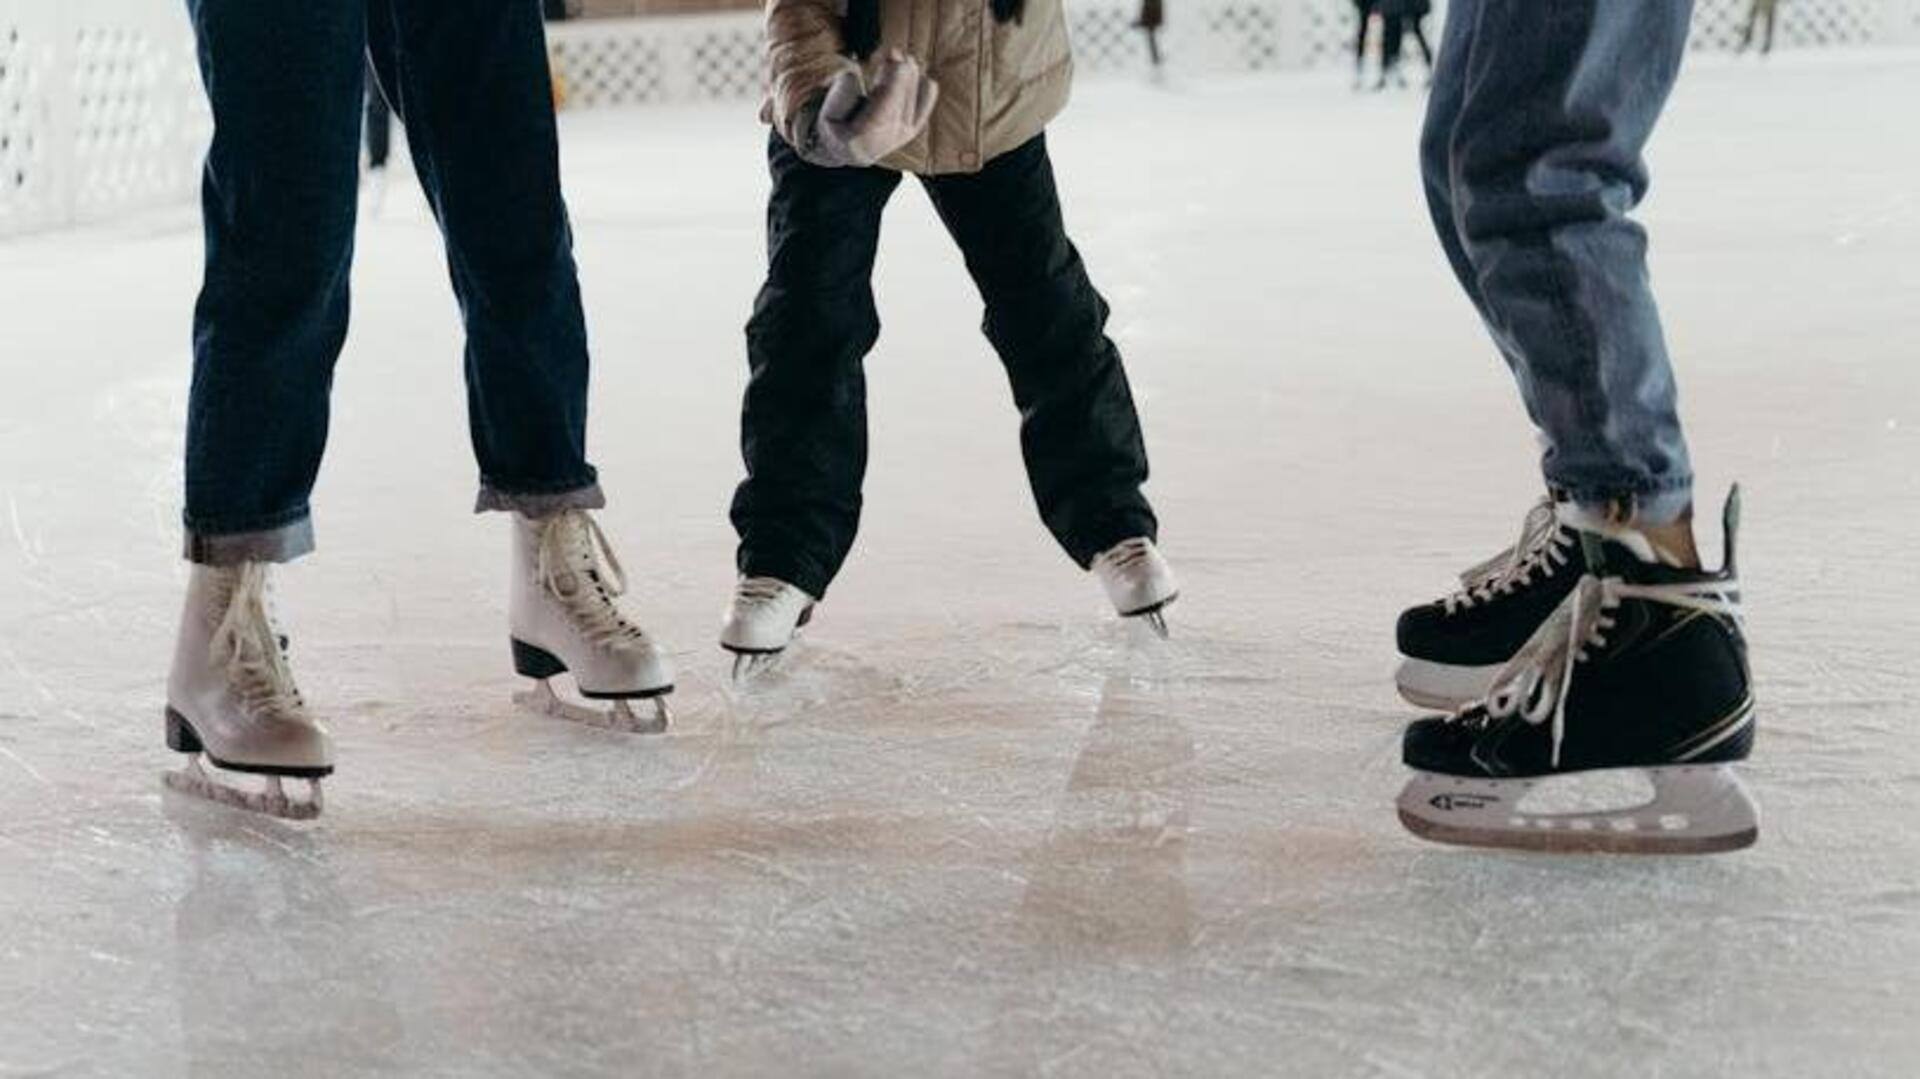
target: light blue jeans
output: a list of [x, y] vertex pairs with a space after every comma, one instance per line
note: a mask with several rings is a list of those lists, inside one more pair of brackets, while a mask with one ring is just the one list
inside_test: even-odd
[[1543, 466], [1548, 485], [1581, 505], [1602, 508], [1615, 519], [1665, 524], [1691, 506], [1691, 466], [1676, 407], [1676, 388], [1646, 266], [1646, 233], [1628, 217], [1649, 186], [1642, 151], [1677, 77], [1690, 23], [1692, 0], [1451, 0], [1421, 145], [1423, 175], [1434, 223], [1453, 268], [1516, 376], [1528, 410], [1545, 443]]

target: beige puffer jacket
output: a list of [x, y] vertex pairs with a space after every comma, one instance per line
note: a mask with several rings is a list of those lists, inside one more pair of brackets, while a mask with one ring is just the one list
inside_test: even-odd
[[[885, 167], [919, 174], [970, 173], [1039, 134], [1062, 109], [1069, 97], [1072, 63], [1062, 0], [1026, 0], [1021, 18], [1003, 24], [993, 17], [989, 0], [880, 0], [881, 38], [862, 75], [870, 83], [882, 59], [895, 47], [917, 59], [941, 90], [926, 132], [879, 164]], [[766, 0], [768, 95], [762, 114], [790, 144], [797, 141], [792, 126], [804, 108], [842, 71], [857, 67], [843, 52], [838, 0]]]

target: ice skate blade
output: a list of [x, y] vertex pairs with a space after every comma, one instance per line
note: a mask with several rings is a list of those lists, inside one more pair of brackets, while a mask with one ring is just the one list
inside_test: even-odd
[[1452, 712], [1484, 699], [1495, 676], [1501, 668], [1499, 664], [1480, 667], [1448, 665], [1404, 656], [1395, 674], [1396, 689], [1403, 699], [1419, 708]]
[[534, 689], [515, 693], [512, 698], [514, 703], [533, 712], [601, 729], [640, 734], [657, 734], [667, 730], [671, 722], [671, 714], [663, 694], [645, 699], [653, 705], [651, 717], [635, 713], [626, 699], [612, 699], [610, 709], [603, 711], [562, 700], [554, 692], [549, 681], [538, 681]]
[[784, 653], [780, 651], [766, 652], [757, 652], [735, 651], [732, 669], [732, 683], [737, 686], [743, 686], [777, 667]]
[[1166, 616], [1166, 608], [1178, 598], [1177, 593], [1156, 604], [1135, 610], [1126, 611], [1121, 614], [1122, 621], [1138, 621], [1146, 626], [1161, 640], [1171, 639], [1170, 628]]
[[306, 821], [316, 819], [323, 809], [323, 796], [320, 778], [308, 778], [309, 793], [305, 801], [289, 797], [279, 776], [265, 775], [265, 790], [251, 791], [229, 786], [219, 781], [201, 765], [198, 754], [189, 757], [187, 766], [179, 770], [163, 773], [163, 783], [167, 788], [218, 804], [291, 821]]
[[1653, 799], [1640, 805], [1593, 811], [1534, 813], [1518, 808], [1525, 795], [1543, 780], [1538, 778], [1493, 780], [1420, 773], [1409, 780], [1398, 798], [1398, 814], [1403, 826], [1420, 838], [1447, 844], [1557, 853], [1702, 854], [1739, 850], [1758, 840], [1757, 810], [1738, 778], [1727, 765], [1678, 766], [1643, 768], [1654, 789]]

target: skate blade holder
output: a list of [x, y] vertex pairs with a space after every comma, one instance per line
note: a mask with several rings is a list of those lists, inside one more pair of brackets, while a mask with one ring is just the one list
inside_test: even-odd
[[[309, 821], [317, 818], [323, 810], [323, 795], [320, 777], [301, 778], [309, 786], [306, 799], [297, 799], [288, 795], [281, 775], [259, 774], [264, 783], [263, 789], [256, 791], [232, 786], [219, 780], [202, 765], [202, 753], [193, 753], [183, 768], [163, 773], [162, 780], [166, 788], [218, 804], [292, 821]], [[254, 774], [242, 770], [219, 768], [220, 773], [238, 776]]]
[[[655, 734], [666, 732], [671, 722], [671, 714], [665, 692], [648, 697], [636, 698], [610, 698], [610, 708], [602, 710], [564, 700], [555, 693], [549, 679], [538, 679], [532, 689], [515, 693], [512, 700], [515, 704], [536, 713], [562, 719], [592, 727], [626, 733]], [[651, 715], [636, 713], [630, 703], [634, 700], [652, 703]]]
[[1162, 640], [1170, 639], [1170, 628], [1166, 615], [1166, 608], [1178, 598], [1178, 592], [1164, 600], [1150, 607], [1127, 612], [1122, 617], [1123, 621], [1136, 621], [1147, 626], [1155, 636]]
[[[1599, 771], [1541, 778], [1490, 780], [1422, 773], [1409, 780], [1397, 802], [1402, 825], [1421, 838], [1448, 844], [1560, 853], [1703, 854], [1743, 849], [1758, 840], [1757, 809], [1734, 772], [1726, 765], [1682, 765]], [[1631, 804], [1607, 808], [1560, 808], [1553, 804], [1556, 784], [1566, 780], [1610, 779], [1623, 773], [1644, 775], [1653, 793]], [[1538, 790], [1545, 805], [1535, 809], [1528, 798]]]
[[737, 686], [743, 686], [778, 667], [784, 655], [784, 649], [775, 651], [734, 651], [731, 681]]

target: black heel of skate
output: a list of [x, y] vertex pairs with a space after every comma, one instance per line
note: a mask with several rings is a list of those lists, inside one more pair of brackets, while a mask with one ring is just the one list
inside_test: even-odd
[[203, 751], [203, 745], [190, 724], [177, 712], [170, 707], [165, 710], [165, 737], [168, 748], [181, 753], [199, 753]]
[[511, 642], [515, 671], [522, 676], [538, 680], [546, 680], [567, 670], [565, 664], [550, 652], [513, 638]]

